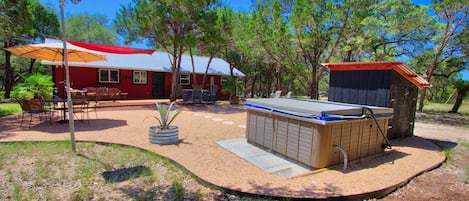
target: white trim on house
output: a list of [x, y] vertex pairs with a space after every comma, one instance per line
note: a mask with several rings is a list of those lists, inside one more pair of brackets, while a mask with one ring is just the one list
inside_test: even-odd
[[[114, 69], [108, 68], [106, 69], [98, 69], [98, 82], [101, 83], [119, 83], [120, 81], [120, 73], [118, 69]], [[104, 76], [105, 80], [102, 79]], [[106, 74], [103, 74], [104, 73]]]
[[[103, 61], [85, 63], [83, 62], [69, 62], [69, 67], [80, 67], [103, 68], [110, 68], [126, 70], [135, 70], [161, 72], [171, 72], [172, 56], [168, 53], [155, 51], [152, 55], [144, 54], [119, 54], [88, 50], [94, 53], [105, 55], [107, 60]], [[220, 58], [213, 58], [207, 73], [209, 75], [230, 75], [230, 65], [224, 60]], [[210, 57], [194, 56], [194, 63], [195, 73], [200, 74], [204, 74]], [[183, 55], [181, 63], [181, 73], [192, 73], [192, 63], [190, 55]], [[40, 64], [47, 65], [62, 65], [62, 62], [52, 62], [43, 60]], [[241, 77], [245, 76], [242, 72], [235, 68], [233, 71], [234, 76]], [[46, 39], [46, 43], [57, 42], [57, 40], [50, 39]], [[77, 47], [68, 42], [66, 47]]]
[[135, 84], [147, 84], [148, 80], [147, 71], [138, 71], [136, 70], [132, 72], [132, 83]]

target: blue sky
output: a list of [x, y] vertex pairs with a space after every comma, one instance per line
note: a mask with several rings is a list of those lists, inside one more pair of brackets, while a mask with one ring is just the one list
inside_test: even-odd
[[[121, 5], [127, 5], [132, 0], [82, 0], [78, 5], [68, 2], [65, 7], [65, 15], [67, 16], [75, 14], [105, 14], [111, 22], [114, 18], [116, 12], [120, 9]], [[251, 0], [221, 0], [227, 2], [233, 9], [243, 11], [248, 11], [251, 4]], [[40, 0], [40, 2], [44, 4], [49, 5], [53, 8], [56, 8], [57, 12], [59, 12], [59, 0]], [[413, 0], [413, 2], [423, 5], [429, 5], [431, 2], [431, 0]], [[469, 80], [469, 71], [466, 71], [463, 75], [464, 80]], [[134, 44], [131, 46], [138, 48], [145, 48], [144, 44]]]

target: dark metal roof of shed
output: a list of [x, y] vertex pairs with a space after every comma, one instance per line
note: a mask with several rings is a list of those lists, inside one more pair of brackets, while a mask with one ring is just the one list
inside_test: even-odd
[[335, 63], [323, 63], [322, 65], [328, 68], [332, 71], [344, 71], [367, 70], [393, 70], [400, 74], [419, 88], [430, 87], [431, 85], [429, 82], [419, 75], [411, 68], [401, 62], [393, 62], [379, 61], [377, 62], [357, 62]]

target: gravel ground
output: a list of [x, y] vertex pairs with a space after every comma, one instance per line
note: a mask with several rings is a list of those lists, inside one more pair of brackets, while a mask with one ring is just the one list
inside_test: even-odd
[[434, 114], [417, 113], [416, 117], [417, 121], [415, 131], [415, 135], [428, 139], [438, 145], [448, 153], [449, 159], [440, 167], [431, 171], [422, 174], [413, 179], [407, 184], [384, 198], [383, 200], [425, 200], [429, 201], [438, 200], [448, 200], [463, 201], [468, 200], [469, 196], [469, 117], [455, 114], [434, 115]]
[[[320, 173], [307, 175], [292, 179], [268, 174], [234, 155], [216, 144], [217, 140], [245, 137], [246, 121], [246, 114], [243, 108], [229, 105], [189, 106], [178, 106], [183, 111], [173, 124], [179, 126], [180, 140], [176, 146], [156, 146], [148, 143], [147, 128], [154, 123], [150, 121], [143, 121], [147, 116], [157, 114], [153, 105], [122, 108], [98, 108], [96, 119], [91, 113], [92, 119], [88, 122], [75, 122], [77, 140], [99, 141], [136, 146], [159, 154], [172, 159], [205, 181], [227, 189], [256, 194], [289, 197], [306, 197], [319, 198], [359, 194], [371, 191], [378, 191], [407, 180], [422, 171], [433, 168], [444, 160], [442, 153], [434, 151], [439, 148], [420, 138], [411, 138], [394, 142], [395, 151], [389, 153], [379, 157], [350, 164], [349, 170], [345, 174], [340, 171], [341, 167], [337, 167]], [[64, 124], [35, 124], [30, 128], [19, 128], [17, 123], [19, 115], [2, 118], [0, 130], [0, 141], [31, 140], [35, 141], [50, 140], [64, 140], [69, 138], [68, 125]], [[416, 134], [421, 133], [417, 123]]]

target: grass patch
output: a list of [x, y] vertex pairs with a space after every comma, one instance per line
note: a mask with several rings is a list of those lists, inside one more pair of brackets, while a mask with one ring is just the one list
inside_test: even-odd
[[175, 199], [183, 199], [184, 197], [184, 190], [183, 186], [178, 179], [174, 178], [172, 182], [172, 185], [174, 189], [175, 193]]
[[233, 197], [233, 195], [220, 194], [218, 190], [210, 189], [198, 183], [195, 179], [170, 161], [154, 153], [131, 147], [88, 142], [77, 142], [77, 153], [73, 153], [70, 148], [70, 142], [66, 141], [56, 142], [16, 142], [0, 143], [0, 177], [4, 179], [0, 200], [143, 200], [159, 200], [168, 198], [177, 200], [184, 199], [195, 200], [203, 198], [217, 200], [216, 196], [225, 197]]
[[[453, 105], [454, 104], [435, 103], [431, 102], [424, 105], [423, 111], [427, 113], [446, 113], [452, 109]], [[469, 115], [469, 102], [463, 102], [463, 103], [459, 109], [458, 112], [459, 114], [468, 115]]]
[[469, 142], [462, 142], [461, 145], [467, 148], [469, 148]]
[[1, 117], [13, 114], [18, 113], [22, 111], [20, 105], [17, 103], [0, 103], [0, 117]]

